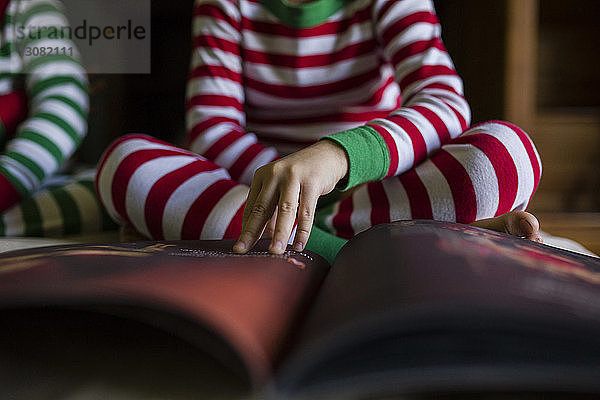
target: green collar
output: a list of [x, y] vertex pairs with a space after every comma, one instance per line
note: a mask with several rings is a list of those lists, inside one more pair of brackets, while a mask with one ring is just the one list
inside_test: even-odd
[[310, 28], [321, 24], [326, 21], [329, 17], [342, 8], [345, 4], [347, 0], [317, 0], [301, 5], [294, 5], [290, 4], [285, 0], [260, 0], [261, 4], [270, 11], [285, 25], [292, 28]]

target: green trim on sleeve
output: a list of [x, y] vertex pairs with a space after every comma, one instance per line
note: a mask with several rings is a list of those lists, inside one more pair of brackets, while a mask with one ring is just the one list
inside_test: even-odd
[[313, 225], [310, 236], [306, 245], [305, 248], [318, 254], [327, 260], [331, 266], [334, 262], [337, 255], [343, 246], [347, 243], [348, 239], [343, 239], [323, 230], [317, 226]]
[[331, 16], [342, 8], [346, 4], [346, 0], [316, 0], [309, 3], [298, 5], [291, 4], [284, 0], [260, 0], [261, 4], [270, 11], [285, 25], [289, 27], [298, 29], [314, 27], [323, 23]]
[[382, 180], [387, 174], [390, 163], [390, 158], [386, 143], [376, 130], [367, 126], [361, 126], [356, 128], [337, 133], [327, 136], [322, 139], [332, 140], [342, 146], [348, 155], [349, 165], [347, 177], [338, 184], [338, 190], [346, 190], [363, 183], [371, 181]]

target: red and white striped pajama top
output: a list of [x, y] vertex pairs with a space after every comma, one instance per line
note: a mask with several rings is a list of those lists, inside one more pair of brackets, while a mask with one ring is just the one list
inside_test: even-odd
[[346, 238], [377, 223], [410, 218], [434, 218], [468, 223], [526, 206], [539, 181], [541, 169], [538, 154], [526, 134], [511, 124], [496, 122], [482, 124], [470, 131], [470, 110], [459, 78], [441, 39], [441, 30], [431, 0], [319, 0], [296, 7], [281, 0], [196, 0], [193, 25], [194, 40], [186, 110], [190, 154], [140, 136], [122, 138], [107, 151], [98, 171], [97, 188], [103, 202], [115, 220], [132, 223], [141, 233], [157, 238], [208, 238], [235, 237], [240, 231], [241, 208], [255, 170], [281, 155], [297, 150], [324, 137], [340, 144], [349, 155], [349, 173], [341, 190], [357, 186], [350, 196], [318, 210], [316, 222], [321, 228]]

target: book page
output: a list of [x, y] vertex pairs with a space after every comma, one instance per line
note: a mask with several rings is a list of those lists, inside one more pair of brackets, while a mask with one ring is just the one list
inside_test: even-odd
[[180, 241], [176, 242], [143, 242], [131, 244], [84, 245], [68, 245], [11, 252], [0, 256], [0, 309], [30, 308], [60, 306], [86, 307], [145, 321], [182, 336], [193, 344], [208, 351], [255, 384], [260, 385], [270, 377], [274, 365], [296, 320], [312, 297], [328, 268], [328, 264], [315, 254], [288, 252], [280, 256], [271, 255], [266, 250], [267, 243], [260, 243], [249, 255], [241, 256], [231, 253], [232, 241]]
[[[356, 236], [343, 248], [325, 281], [307, 319], [294, 352], [279, 375], [279, 393], [305, 393], [307, 398], [334, 387], [338, 396], [345, 396], [338, 388], [372, 391], [392, 388], [407, 390], [449, 388], [450, 376], [463, 368], [493, 372], [469, 375], [469, 384], [491, 384], [501, 381], [500, 377], [527, 385], [591, 384], [597, 382], [600, 360], [600, 291], [600, 263], [598, 259], [561, 250], [502, 234], [459, 224], [430, 221], [407, 221], [378, 226]], [[576, 363], [578, 372], [568, 375], [556, 371]], [[523, 369], [512, 366], [520, 363], [531, 366]], [[526, 373], [539, 373], [535, 379]]]

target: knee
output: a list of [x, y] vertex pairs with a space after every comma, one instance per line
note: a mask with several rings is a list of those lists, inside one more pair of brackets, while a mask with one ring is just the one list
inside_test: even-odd
[[[462, 158], [461, 162], [471, 177], [475, 177], [473, 184], [480, 182], [480, 197], [488, 199], [490, 203], [486, 206], [492, 214], [502, 213], [517, 209], [525, 209], [536, 190], [540, 181], [542, 169], [540, 158], [537, 150], [528, 135], [518, 127], [509, 123], [498, 121], [492, 121], [479, 124], [474, 126], [459, 137], [450, 142], [449, 145], [457, 145], [453, 152], [459, 154]], [[491, 187], [498, 190], [490, 191]]]
[[478, 124], [469, 129], [462, 137], [481, 150], [490, 158], [493, 164], [497, 164], [504, 169], [514, 167], [520, 179], [530, 181], [532, 187], [531, 189], [534, 193], [541, 179], [542, 166], [541, 159], [535, 146], [529, 135], [516, 125], [507, 122], [499, 121], [491, 121]]
[[135, 154], [140, 154], [140, 151], [146, 150], [169, 151], [176, 153], [188, 154], [189, 152], [178, 148], [172, 145], [150, 136], [141, 134], [130, 134], [118, 138], [109, 145], [102, 155], [98, 164], [97, 173], [97, 179], [102, 175], [111, 176], [118, 165], [124, 160]]
[[98, 168], [100, 170], [108, 160], [121, 157], [132, 151], [130, 150], [141, 146], [147, 142], [159, 141], [149, 136], [140, 134], [130, 134], [119, 137], [109, 145], [101, 156]]
[[96, 191], [101, 201], [106, 208], [112, 197], [113, 181], [117, 170], [122, 161], [129, 155], [134, 153], [139, 150], [150, 147], [155, 143], [160, 143], [158, 140], [146, 135], [136, 134], [129, 134], [121, 137], [112, 142], [107, 148], [103, 154], [98, 164], [95, 180]]

